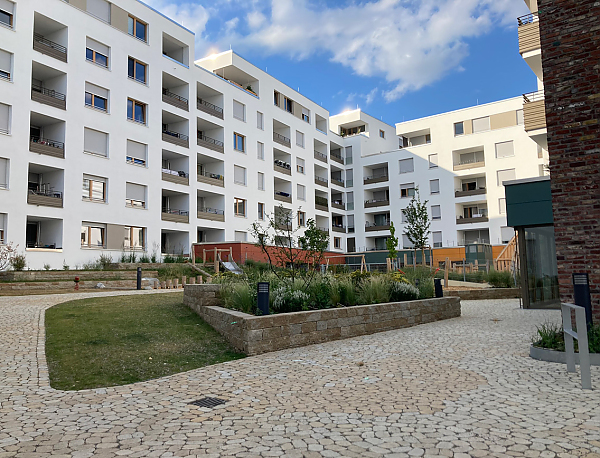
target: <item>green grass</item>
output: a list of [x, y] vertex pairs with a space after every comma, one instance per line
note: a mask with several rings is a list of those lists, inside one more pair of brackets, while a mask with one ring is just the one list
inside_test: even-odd
[[191, 310], [182, 304], [183, 293], [169, 294], [118, 296], [77, 300], [57, 305], [46, 311], [46, 352], [51, 386], [56, 389], [67, 390], [76, 390], [127, 384], [152, 379], [244, 357], [232, 348], [222, 337]]

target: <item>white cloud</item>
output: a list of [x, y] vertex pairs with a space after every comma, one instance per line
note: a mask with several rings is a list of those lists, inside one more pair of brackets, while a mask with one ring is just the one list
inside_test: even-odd
[[[212, 18], [231, 13], [240, 22], [235, 22], [229, 17], [210, 40], [222, 49], [233, 48], [243, 53], [261, 51], [269, 55], [281, 55], [293, 59], [306, 59], [316, 54], [328, 56], [331, 61], [350, 68], [357, 75], [383, 78], [387, 83], [386, 88], [374, 89], [368, 94], [351, 94], [353, 98], [363, 98], [368, 105], [379, 94], [388, 101], [396, 100], [408, 91], [415, 91], [440, 79], [450, 72], [462, 70], [461, 63], [469, 53], [467, 40], [481, 36], [495, 27], [515, 26], [516, 17], [527, 12], [523, 0], [378, 0], [362, 2], [351, 1], [334, 7], [326, 7], [323, 2], [313, 3], [309, 0], [253, 0], [249, 2], [229, 0], [214, 4], [212, 8], [223, 8], [210, 13]], [[176, 8], [176, 13], [187, 21], [197, 21], [196, 32], [204, 36], [209, 13], [204, 7], [187, 3], [177, 6], [167, 3], [173, 0], [153, 0], [153, 5], [171, 17], [169, 9]], [[200, 17], [196, 18], [192, 8], [197, 8]]]

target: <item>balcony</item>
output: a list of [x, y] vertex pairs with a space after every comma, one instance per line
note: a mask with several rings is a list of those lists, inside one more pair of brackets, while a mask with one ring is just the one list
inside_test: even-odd
[[64, 158], [64, 143], [40, 137], [35, 136], [31, 136], [30, 139], [29, 151], [35, 153], [42, 154], [54, 157], [60, 158]]
[[539, 18], [537, 13], [531, 13], [526, 15], [522, 16], [517, 19], [518, 23], [519, 51], [522, 54], [533, 51], [540, 50], [541, 48]]
[[315, 196], [315, 208], [322, 211], [329, 212], [328, 201], [326, 198], [319, 196]]
[[277, 143], [287, 147], [291, 147], [291, 143], [290, 139], [276, 132], [273, 132], [273, 141]]
[[524, 102], [523, 106], [524, 128], [527, 132], [539, 129], [546, 129], [545, 98], [543, 90], [523, 95]]
[[35, 85], [32, 85], [31, 92], [31, 100], [61, 109], [66, 111], [66, 96], [62, 93], [39, 86]]
[[162, 140], [182, 147], [189, 148], [189, 137], [186, 135], [180, 133], [167, 130], [162, 130]]
[[340, 200], [333, 200], [331, 204], [332, 208], [340, 209], [341, 210], [345, 210], [345, 207], [342, 201]]
[[466, 170], [468, 169], [484, 167], [485, 166], [485, 162], [484, 160], [472, 159], [462, 159], [464, 160], [459, 160], [459, 162], [458, 163], [453, 165], [453, 170], [455, 171]]
[[328, 179], [323, 177], [315, 176], [314, 180], [315, 184], [328, 188]]
[[189, 104], [187, 99], [169, 91], [168, 89], [164, 88], [162, 90], [162, 101], [166, 103], [189, 112]]
[[59, 208], [63, 208], [63, 197], [62, 192], [57, 191], [35, 190], [30, 189], [28, 193], [27, 199], [27, 203], [33, 205], [52, 207]]
[[290, 193], [285, 192], [281, 191], [275, 191], [274, 194], [274, 199], [278, 201], [289, 203], [292, 203], [292, 198], [290, 194]]
[[338, 153], [336, 153], [333, 151], [330, 152], [330, 157], [332, 161], [337, 162], [343, 165], [344, 163], [342, 156]]
[[382, 200], [370, 199], [372, 200], [368, 200], [364, 201], [364, 208], [372, 208], [384, 206], [388, 206], [390, 204], [389, 199]]
[[329, 229], [325, 227], [317, 227], [318, 230], [325, 234], [329, 235]]
[[200, 207], [197, 212], [197, 218], [207, 220], [224, 222], [225, 218], [224, 217], [224, 211], [222, 210], [212, 208], [208, 207]]
[[197, 176], [197, 181], [215, 186], [224, 187], [224, 176], [220, 174], [217, 174], [205, 171], [198, 171]]
[[197, 109], [211, 115], [223, 120], [224, 118], [223, 108], [220, 107], [214, 104], [204, 100], [200, 98], [197, 98]]
[[168, 169], [162, 168], [162, 180], [167, 181], [173, 183], [184, 185], [189, 185], [189, 174], [183, 171], [176, 171]]
[[456, 190], [455, 193], [455, 198], [466, 197], [480, 195], [485, 195], [486, 193], [486, 189], [487, 188], [483, 187], [481, 188], [470, 190]]
[[344, 181], [340, 179], [334, 178], [332, 176], [331, 181], [331, 183], [338, 186], [343, 187], [344, 187]]
[[335, 232], [342, 233], [346, 233], [346, 228], [343, 226], [339, 226], [334, 224], [333, 226], [332, 224], [332, 230]]
[[166, 221], [180, 223], [189, 223], [189, 212], [187, 211], [176, 209], [166, 208], [162, 208], [161, 220]]
[[325, 163], [327, 163], [328, 162], [327, 157], [326, 155], [322, 153], [315, 150], [314, 153], [314, 158]]
[[216, 140], [212, 138], [205, 135], [199, 135], [197, 138], [197, 145], [217, 152], [224, 153], [224, 144], [222, 141]]
[[481, 223], [482, 223], [490, 221], [489, 220], [487, 214], [475, 214], [471, 217], [467, 218], [461, 216], [457, 218], [457, 224]]
[[274, 170], [281, 173], [292, 176], [291, 175], [291, 166], [289, 163], [276, 159], [274, 161]]
[[33, 48], [34, 50], [50, 56], [63, 62], [67, 62], [67, 49], [66, 47], [54, 42], [47, 39], [41, 34], [34, 33], [33, 44]]
[[378, 223], [376, 222], [372, 223], [368, 222], [365, 223], [365, 231], [369, 232], [376, 231], [382, 231], [389, 230], [390, 228], [390, 222], [389, 220]]
[[365, 185], [383, 182], [387, 182], [389, 180], [389, 176], [387, 175], [383, 175], [379, 176], [369, 176], [364, 178], [363, 182]]

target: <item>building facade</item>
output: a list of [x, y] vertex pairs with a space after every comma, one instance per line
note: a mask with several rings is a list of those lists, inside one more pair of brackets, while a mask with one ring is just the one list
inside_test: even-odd
[[[276, 212], [300, 212], [296, 224], [302, 227], [310, 217], [330, 236], [330, 250], [340, 252], [384, 248], [390, 220], [401, 226], [401, 210], [417, 185], [432, 207], [432, 246], [453, 246], [473, 240], [501, 243], [508, 237], [501, 208], [501, 193], [496, 187], [499, 171], [514, 170], [514, 177], [536, 176], [544, 158], [537, 155], [535, 145], [520, 128], [519, 103], [509, 100], [391, 126], [358, 110], [331, 116], [327, 110], [230, 51], [197, 60], [193, 33], [137, 0], [47, 0], [0, 0], [0, 243], [12, 242], [25, 252], [29, 268], [78, 266], [108, 253], [115, 261], [123, 254], [189, 254], [191, 242], [251, 241], [250, 225]], [[462, 134], [455, 129], [463, 121]]]

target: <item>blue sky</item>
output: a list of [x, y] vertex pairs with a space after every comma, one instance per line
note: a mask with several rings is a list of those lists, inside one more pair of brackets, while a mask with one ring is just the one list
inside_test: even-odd
[[536, 89], [536, 77], [518, 54], [516, 18], [528, 12], [523, 0], [375, 0], [371, 1], [295, 0], [222, 0], [210, 2], [205, 0], [145, 0], [152, 6], [196, 33], [196, 59], [231, 48], [254, 64], [326, 108], [331, 114], [358, 107], [390, 124], [519, 95]]

